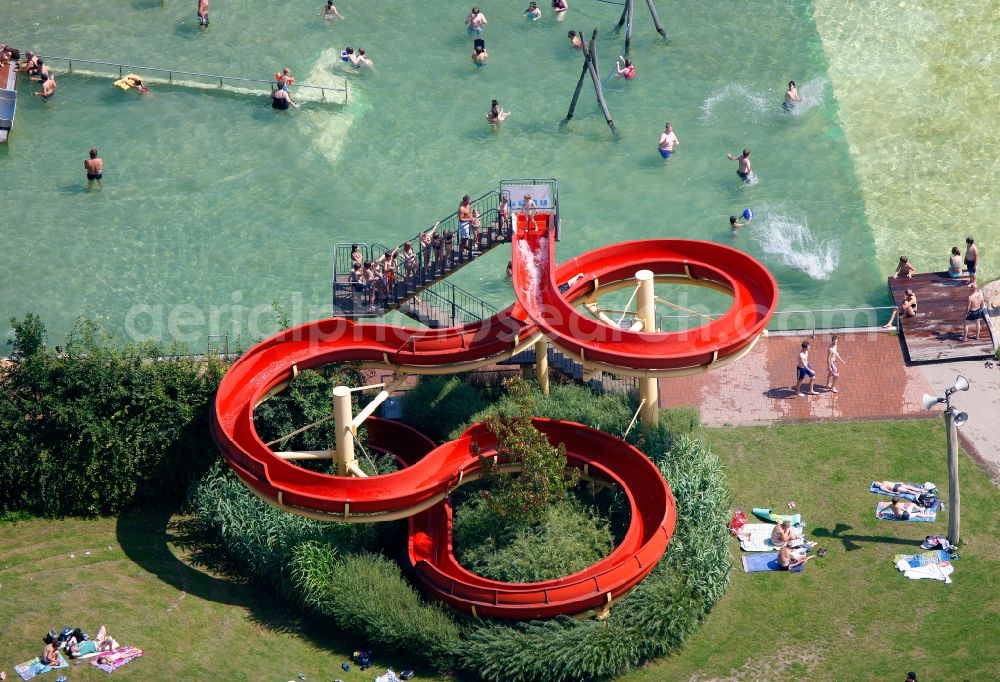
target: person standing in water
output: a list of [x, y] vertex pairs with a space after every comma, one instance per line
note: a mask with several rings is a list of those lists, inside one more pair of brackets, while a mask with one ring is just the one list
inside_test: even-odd
[[509, 112], [505, 111], [499, 104], [497, 100], [493, 98], [491, 105], [491, 107], [486, 116], [488, 122], [492, 125], [497, 126], [505, 120], [509, 116]]
[[744, 148], [742, 154], [737, 157], [727, 153], [728, 160], [739, 162], [737, 174], [745, 184], [751, 184], [753, 173], [750, 163], [750, 158], [751, 150], [748, 148]]
[[209, 26], [209, 0], [198, 0], [197, 16], [199, 20], [200, 26]]
[[568, 33], [568, 38], [573, 48], [578, 50], [582, 50], [583, 46], [583, 41], [581, 37], [577, 35], [576, 31], [570, 30]]
[[673, 154], [674, 146], [679, 144], [679, 140], [673, 130], [672, 123], [665, 123], [665, 131], [660, 135], [658, 146], [661, 157], [665, 159], [669, 158]]
[[488, 22], [485, 16], [478, 7], [473, 6], [465, 22], [469, 35], [480, 35], [485, 31], [485, 26]]
[[84, 166], [86, 171], [88, 183], [87, 190], [91, 190], [94, 182], [96, 181], [100, 190], [103, 190], [103, 160], [99, 157], [97, 148], [91, 148], [89, 151], [89, 158], [84, 161]]
[[324, 9], [321, 11], [321, 15], [327, 20], [332, 20], [335, 16], [341, 19], [345, 19], [338, 11], [334, 4], [333, 0], [327, 0], [327, 3]]
[[536, 21], [542, 17], [542, 13], [536, 2], [533, 0], [529, 3], [529, 7], [523, 12], [526, 18], [531, 21]]
[[784, 96], [783, 108], [787, 111], [792, 111], [798, 103], [802, 101], [802, 100], [797, 91], [796, 85], [794, 81], [789, 81], [788, 88]]
[[478, 66], [485, 66], [489, 56], [485, 48], [485, 44], [483, 39], [477, 38], [474, 45], [474, 51], [471, 57], [472, 61]]

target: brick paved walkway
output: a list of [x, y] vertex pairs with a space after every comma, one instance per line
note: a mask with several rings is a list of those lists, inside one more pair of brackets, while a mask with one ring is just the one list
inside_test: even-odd
[[[888, 332], [839, 334], [838, 351], [846, 362], [840, 365], [839, 393], [826, 391], [826, 358], [830, 334], [764, 337], [747, 356], [729, 366], [695, 376], [660, 380], [660, 407], [696, 406], [701, 410], [702, 423], [708, 426], [740, 425], [835, 419], [887, 419], [903, 417], [932, 418], [936, 415], [923, 410], [920, 400], [924, 392], [931, 392], [929, 384], [919, 368], [905, 366], [898, 338]], [[817, 373], [817, 389], [821, 395], [797, 397], [794, 391], [796, 361], [801, 342], [807, 339], [811, 341], [810, 360]]]

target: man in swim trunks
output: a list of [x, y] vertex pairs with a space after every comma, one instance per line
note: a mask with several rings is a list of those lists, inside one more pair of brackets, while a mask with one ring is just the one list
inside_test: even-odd
[[474, 6], [471, 10], [465, 22], [469, 34], [474, 35], [480, 35], [483, 33], [485, 25], [488, 23], [486, 18], [479, 8]]
[[208, 26], [209, 22], [209, 0], [198, 0], [197, 17], [198, 17], [200, 26]]
[[970, 279], [970, 285], [976, 282], [976, 274], [978, 259], [978, 248], [974, 243], [974, 238], [971, 236], [967, 236], [966, 241], [967, 247], [965, 255], [965, 263]]
[[675, 145], [679, 144], [679, 140], [673, 131], [672, 124], [668, 122], [666, 123], [664, 132], [660, 135], [658, 147], [662, 158], [666, 159], [670, 157], [673, 151]]
[[464, 195], [458, 208], [457, 215], [459, 229], [458, 234], [460, 242], [459, 253], [461, 258], [467, 251], [471, 256], [471, 246], [470, 242], [472, 214], [471, 213], [471, 201], [469, 195]]
[[791, 111], [794, 109], [796, 104], [802, 101], [797, 91], [796, 85], [794, 81], [789, 81], [788, 88], [784, 96], [783, 107], [786, 111]]
[[970, 340], [968, 332], [969, 322], [975, 321], [976, 325], [976, 341], [980, 338], [981, 323], [986, 319], [985, 310], [985, 302], [983, 293], [979, 289], [974, 280], [969, 286], [972, 291], [967, 301], [967, 310], [965, 318], [964, 333], [963, 340]]
[[89, 158], [84, 161], [84, 165], [87, 175], [88, 184], [87, 189], [91, 190], [94, 182], [97, 182], [99, 189], [103, 190], [103, 160], [99, 157], [97, 148], [91, 148], [89, 151]]
[[48, 101], [54, 93], [56, 86], [56, 82], [54, 76], [46, 75], [41, 76], [42, 86], [42, 90], [34, 93], [37, 96], [41, 96], [44, 101]]
[[885, 493], [901, 493], [915, 495], [920, 495], [927, 491], [927, 487], [916, 486], [901, 482], [883, 481], [872, 482]]
[[778, 565], [781, 570], [791, 570], [802, 565], [812, 558], [812, 556], [806, 556], [804, 549], [794, 549], [786, 545], [779, 549], [778, 558]]
[[751, 151], [749, 148], [744, 148], [742, 154], [737, 157], [727, 153], [728, 159], [732, 161], [738, 161], [739, 163], [737, 174], [745, 184], [751, 184], [752, 171], [749, 159]]
[[801, 342], [801, 349], [798, 354], [797, 365], [797, 383], [795, 387], [795, 394], [800, 397], [806, 395], [802, 391], [802, 385], [807, 376], [809, 379], [809, 395], [819, 395], [814, 386], [816, 374], [809, 362], [808, 354], [810, 343], [808, 340]]

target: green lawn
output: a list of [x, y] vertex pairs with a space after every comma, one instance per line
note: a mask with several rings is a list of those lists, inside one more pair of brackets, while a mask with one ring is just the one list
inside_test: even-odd
[[[732, 584], [703, 626], [680, 653], [623, 678], [629, 680], [791, 679], [814, 680], [901, 680], [913, 669], [921, 680], [1000, 680], [996, 637], [1000, 630], [1000, 517], [1000, 494], [982, 470], [963, 454], [960, 463], [963, 543], [950, 586], [938, 581], [905, 579], [893, 566], [893, 554], [920, 552], [919, 544], [927, 534], [947, 534], [947, 512], [933, 524], [875, 521], [876, 496], [866, 490], [876, 478], [935, 482], [943, 492], [947, 490], [945, 438], [941, 420], [710, 429], [704, 435], [727, 466], [737, 505], [748, 513], [755, 506], [781, 508], [793, 499], [807, 524], [807, 536], [829, 550], [827, 556], [810, 561], [804, 573], [743, 573], [741, 567], [734, 568]], [[733, 539], [733, 557], [738, 566], [738, 545]]]
[[[875, 496], [866, 491], [873, 478], [933, 480], [946, 490], [943, 429], [938, 420], [707, 430], [705, 436], [727, 465], [739, 507], [768, 506], [780, 508], [793, 499], [808, 524], [808, 535], [830, 551], [825, 558], [813, 560], [802, 575], [734, 572], [730, 590], [682, 652], [622, 678], [632, 680], [778, 679], [901, 680], [910, 669], [931, 680], [1000, 680], [1000, 660], [993, 641], [1000, 630], [1000, 593], [994, 581], [1000, 573], [1000, 493], [975, 465], [962, 456], [963, 545], [951, 586], [934, 581], [908, 581], [892, 566], [892, 554], [917, 551], [924, 534], [946, 532], [947, 513], [935, 525], [874, 521]], [[271, 594], [234, 577], [220, 578], [186, 562], [184, 533], [161, 516], [141, 515], [99, 520], [36, 520], [0, 525], [0, 665], [12, 676], [12, 665], [38, 654], [45, 630], [76, 624], [92, 633], [104, 622], [121, 641], [145, 648], [147, 656], [115, 672], [115, 679], [293, 680], [298, 672], [310, 679], [368, 681], [391, 664], [397, 672], [408, 665], [388, 652], [377, 652], [378, 665], [365, 673], [340, 671], [340, 663], [362, 642], [282, 608]], [[105, 679], [103, 673], [87, 665], [66, 670], [70, 679]]]

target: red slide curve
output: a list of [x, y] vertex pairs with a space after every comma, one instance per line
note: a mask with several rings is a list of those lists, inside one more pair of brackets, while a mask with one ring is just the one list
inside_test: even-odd
[[[367, 478], [338, 477], [307, 470], [278, 457], [259, 437], [252, 421], [255, 406], [288, 383], [298, 371], [335, 362], [356, 361], [419, 373], [460, 371], [510, 356], [544, 333], [554, 344], [587, 362], [641, 375], [709, 365], [742, 353], [763, 330], [777, 302], [777, 288], [772, 276], [756, 260], [731, 248], [705, 242], [674, 240], [632, 242], [600, 248], [554, 267], [554, 246], [547, 231], [551, 215], [539, 212], [530, 231], [522, 218], [513, 241], [514, 286], [518, 302], [488, 320], [448, 329], [418, 330], [382, 324], [360, 324], [338, 318], [307, 323], [280, 333], [254, 347], [232, 365], [219, 386], [213, 409], [212, 434], [230, 466], [255, 494], [286, 511], [327, 520], [372, 521], [410, 516], [410, 558], [427, 591], [455, 607], [477, 615], [508, 618], [535, 618], [589, 611], [616, 599], [643, 579], [662, 556], [674, 527], [676, 513], [671, 491], [654, 465], [626, 442], [578, 424], [537, 419], [536, 426], [554, 443], [564, 443], [570, 463], [589, 475], [619, 485], [628, 497], [632, 514], [626, 538], [608, 557], [576, 574], [535, 584], [511, 584], [487, 580], [459, 566], [451, 549], [451, 509], [446, 496], [460, 484], [479, 477], [479, 460], [470, 450], [474, 441], [483, 453], [495, 452], [495, 440], [482, 424], [473, 425], [458, 439], [437, 447], [425, 436], [402, 424], [372, 418], [366, 422], [371, 447], [395, 455], [407, 467], [394, 473]], [[628, 281], [643, 267], [658, 275], [694, 279], [733, 293], [735, 303], [723, 317], [695, 330], [671, 334], [630, 332], [607, 326], [578, 312], [571, 304], [604, 284]], [[556, 286], [580, 272], [585, 273], [565, 293]]]
[[[730, 247], [706, 241], [671, 239], [625, 242], [595, 249], [554, 267], [555, 240], [550, 236], [549, 222], [545, 216], [537, 216], [529, 230], [522, 216], [513, 239], [513, 279], [516, 299], [551, 342], [580, 361], [605, 365], [622, 373], [666, 374], [683, 369], [708, 366], [739, 354], [758, 339], [778, 304], [777, 284], [769, 271], [753, 257]], [[650, 270], [660, 279], [700, 284], [732, 293], [734, 302], [723, 316], [695, 329], [669, 333], [633, 332], [607, 325], [574, 308], [573, 301], [592, 291], [596, 284], [604, 286], [617, 282], [633, 281], [637, 270]], [[565, 293], [561, 293], [557, 283], [568, 283], [577, 273], [582, 274]]]

